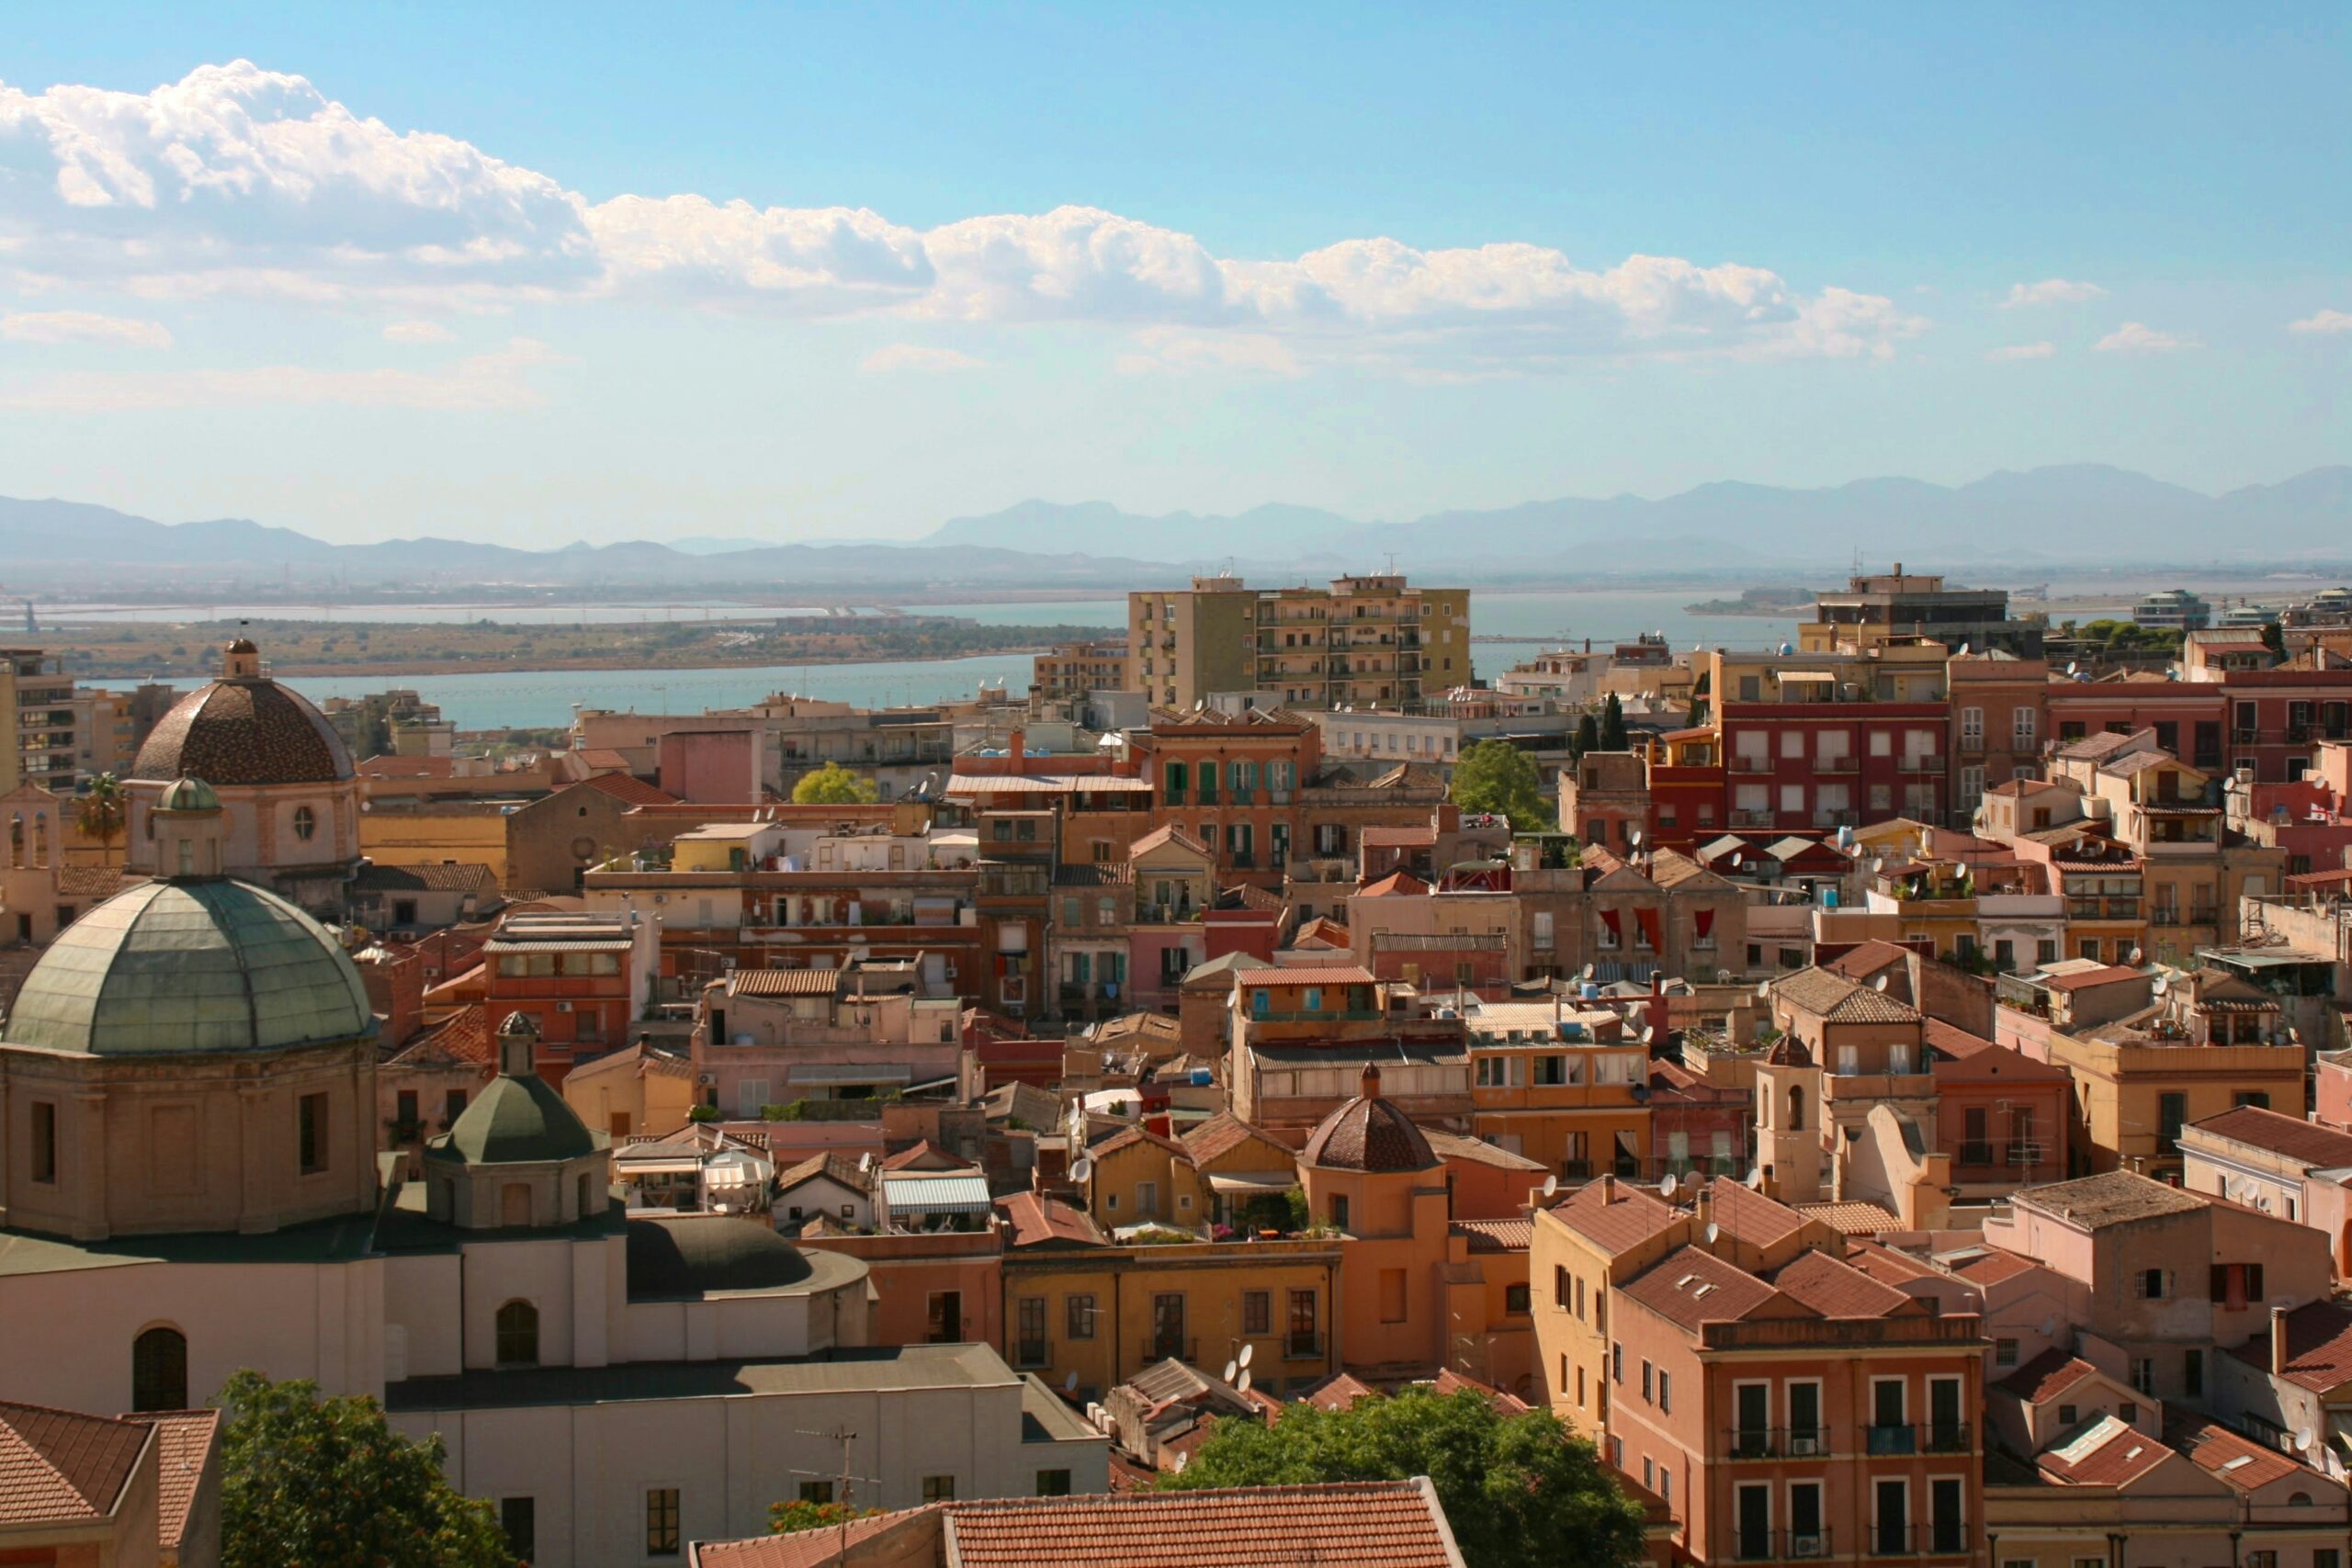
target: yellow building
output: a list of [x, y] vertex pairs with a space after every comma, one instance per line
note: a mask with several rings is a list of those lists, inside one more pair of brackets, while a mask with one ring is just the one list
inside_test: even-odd
[[1426, 697], [1471, 681], [1469, 591], [1415, 587], [1401, 574], [1365, 574], [1333, 579], [1327, 588], [1250, 589], [1236, 576], [1194, 577], [1189, 589], [1130, 593], [1128, 613], [1128, 664], [1134, 682], [1156, 704], [1185, 708], [1216, 692], [1274, 692], [1284, 703], [1326, 709], [1350, 705], [1420, 712]]
[[1566, 1011], [1551, 1001], [1482, 1005], [1464, 1022], [1472, 1065], [1474, 1133], [1505, 1149], [1519, 1153], [1569, 1180], [1586, 1179], [1604, 1170], [1634, 1179], [1646, 1172], [1651, 1153], [1647, 1048], [1624, 1037], [1623, 1017], [1612, 1011]]
[[682, 1055], [638, 1044], [573, 1067], [566, 1074], [560, 1089], [565, 1100], [589, 1128], [607, 1133], [616, 1145], [631, 1135], [664, 1136], [687, 1125], [695, 1100], [695, 1077], [691, 1063]]
[[1691, 1239], [1691, 1217], [1647, 1189], [1602, 1178], [1533, 1215], [1529, 1266], [1536, 1371], [1543, 1402], [1581, 1435], [1597, 1442], [1604, 1436], [1608, 1413], [1609, 1348], [1608, 1299], [1611, 1289]]
[[1085, 1209], [1104, 1229], [1113, 1231], [1155, 1223], [1192, 1231], [1206, 1224], [1210, 1210], [1208, 1184], [1193, 1164], [1185, 1145], [1154, 1133], [1132, 1126], [1086, 1149], [1086, 1179], [1077, 1184]]
[[498, 802], [448, 802], [422, 804], [411, 808], [390, 809], [374, 802], [359, 817], [359, 852], [379, 865], [403, 866], [447, 863], [488, 865], [502, 888], [507, 878], [507, 807]]
[[1295, 1392], [1337, 1370], [1332, 1314], [1340, 1295], [1340, 1245], [1335, 1240], [1306, 1239], [1123, 1246], [1048, 1243], [1008, 1248], [1001, 1264], [1007, 1359], [1059, 1388], [1074, 1374], [1080, 1394], [1094, 1398], [1170, 1356], [1215, 1371], [1250, 1347], [1253, 1382], [1273, 1393]]

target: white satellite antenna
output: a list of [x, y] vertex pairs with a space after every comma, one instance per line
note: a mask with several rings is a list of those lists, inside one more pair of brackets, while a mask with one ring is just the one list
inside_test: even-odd
[[1222, 1374], [1222, 1380], [1229, 1384], [1234, 1382], [1238, 1371], [1238, 1362], [1232, 1359], [1228, 1359], [1224, 1368]]
[[1963, 640], [1958, 650], [1958, 657], [1967, 657], [1971, 652], [1971, 644]]
[[1744, 851], [1735, 851], [1728, 863], [1734, 870], [1739, 869], [1744, 863]]
[[1244, 1344], [1237, 1359], [1237, 1365], [1246, 1372], [1250, 1367], [1254, 1358], [1254, 1344]]
[[2300, 1450], [2309, 1453], [2316, 1450], [2317, 1443], [2317, 1435], [2314, 1428], [2308, 1427], [2299, 1428], [2292, 1437], [2296, 1446]]
[[1251, 1373], [1245, 1368], [1235, 1385], [1237, 1392], [1246, 1395], [1250, 1390], [1252, 1382]]
[[2079, 661], [2070, 661], [2066, 669], [2066, 672], [2070, 677], [2077, 674], [2079, 671]]
[[1634, 829], [1629, 831], [1628, 838], [1631, 848], [1639, 849], [1643, 843], [1644, 836], [1642, 829]]
[[1676, 1196], [1679, 1185], [1676, 1174], [1668, 1171], [1661, 1179], [1659, 1189], [1661, 1196], [1670, 1200]]
[[1070, 1171], [1071, 1179], [1075, 1182], [1082, 1184], [1090, 1180], [1093, 1171], [1093, 1162], [1091, 1157], [1081, 1156], [1072, 1166]]
[[2143, 949], [2135, 944], [2130, 951], [2127, 963], [2132, 965], [2139, 965], [2143, 960]]
[[1711, 1245], [1718, 1241], [1721, 1233], [1719, 1224], [1711, 1221], [1705, 1230], [1705, 1240]]
[[1744, 1184], [1751, 1190], [1760, 1191], [1763, 1185], [1763, 1173], [1759, 1166], [1752, 1168]]
[[2164, 975], [2160, 975], [2155, 977], [2153, 987], [2154, 994], [2161, 997], [2168, 991], [2170, 984], [2169, 977]]
[[1756, 989], [1756, 995], [1760, 999], [1769, 999], [1770, 984], [1769, 980], [1758, 980]]
[[1645, 1024], [1641, 1030], [1638, 1036], [1639, 1041], [1645, 1045], [1651, 1043], [1654, 1038], [1654, 1030], [1652, 1026]]
[[1875, 978], [1872, 984], [1872, 989], [1883, 993], [1888, 989], [1889, 983], [1891, 976], [1882, 974]]
[[1554, 1196], [1558, 1189], [1558, 1178], [1555, 1172], [1547, 1176], [1542, 1189], [1543, 1196], [1548, 1199]]
[[1063, 1385], [1063, 1392], [1067, 1394], [1073, 1394], [1079, 1386], [1080, 1375], [1077, 1371], [1072, 1371], [1066, 1376]]
[[1589, 963], [1584, 965], [1581, 974], [1581, 978], [1587, 981], [1592, 980], [1597, 973], [1596, 966], [1593, 963]]

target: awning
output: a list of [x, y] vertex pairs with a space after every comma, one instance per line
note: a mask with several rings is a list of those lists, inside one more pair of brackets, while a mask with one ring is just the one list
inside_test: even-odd
[[1216, 1193], [1233, 1196], [1251, 1196], [1285, 1192], [1298, 1183], [1295, 1173], [1232, 1172], [1207, 1172], [1210, 1188]]
[[886, 1176], [882, 1186], [885, 1202], [893, 1214], [909, 1213], [937, 1214], [985, 1214], [991, 1212], [991, 1201], [985, 1179], [977, 1175], [930, 1175], [922, 1176]]
[[618, 1173], [625, 1177], [656, 1174], [697, 1174], [702, 1168], [701, 1160], [695, 1158], [668, 1157], [642, 1160], [623, 1158], [616, 1161]]
[[844, 1065], [794, 1066], [790, 1070], [790, 1080], [794, 1085], [810, 1084], [841, 1085], [881, 1084], [905, 1085], [911, 1076], [908, 1069], [897, 1066]]

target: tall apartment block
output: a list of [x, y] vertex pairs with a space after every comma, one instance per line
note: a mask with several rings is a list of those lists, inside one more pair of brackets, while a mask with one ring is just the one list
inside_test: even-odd
[[1216, 692], [1268, 692], [1286, 705], [1313, 710], [1359, 706], [1418, 713], [1428, 695], [1470, 681], [1469, 591], [1410, 586], [1405, 575], [1378, 574], [1334, 578], [1328, 588], [1250, 589], [1238, 577], [1194, 577], [1189, 589], [1135, 592], [1129, 595], [1128, 645], [1133, 682], [1158, 705], [1189, 707]]
[[0, 789], [12, 789], [28, 783], [65, 795], [74, 789], [78, 749], [72, 679], [62, 671], [62, 659], [36, 649], [0, 649], [0, 679], [6, 686], [0, 694], [0, 711], [14, 727], [13, 743], [0, 750]]

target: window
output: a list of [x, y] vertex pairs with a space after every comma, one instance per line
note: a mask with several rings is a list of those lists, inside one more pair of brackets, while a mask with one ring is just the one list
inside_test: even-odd
[[1754, 1561], [1765, 1559], [1772, 1555], [1770, 1548], [1770, 1502], [1772, 1488], [1769, 1483], [1742, 1483], [1735, 1487], [1734, 1526], [1736, 1534], [1734, 1555], [1740, 1560]]
[[2058, 1416], [2061, 1428], [2071, 1427], [2077, 1420], [2077, 1406], [2070, 1404], [2063, 1404], [2059, 1406]]
[[1826, 1541], [1824, 1529], [1823, 1485], [1818, 1482], [1792, 1483], [1789, 1492], [1790, 1556], [1816, 1557], [1826, 1555]]
[[1997, 1338], [1996, 1342], [1996, 1365], [2001, 1368], [2013, 1368], [2018, 1364], [2019, 1352], [2018, 1341], [2014, 1338]]
[[160, 1325], [148, 1328], [135, 1337], [132, 1348], [132, 1409], [138, 1412], [183, 1410], [188, 1408], [186, 1337], [175, 1328]]
[[1271, 1333], [1271, 1291], [1250, 1291], [1244, 1292], [1242, 1298], [1243, 1334], [1252, 1336], [1263, 1336]]
[[1571, 1310], [1574, 1295], [1572, 1278], [1565, 1268], [1555, 1265], [1554, 1292], [1555, 1307], [1563, 1311]]
[[1531, 1311], [1531, 1289], [1524, 1282], [1506, 1285], [1505, 1309], [1508, 1314], [1525, 1314]]
[[2184, 1351], [2184, 1392], [2189, 1398], [2201, 1398], [2204, 1393], [2204, 1375], [2203, 1350], [2199, 1348], [2190, 1347]]
[[2158, 1140], [2160, 1151], [2169, 1154], [2177, 1149], [2178, 1136], [2186, 1119], [2187, 1097], [2185, 1093], [2171, 1092], [2160, 1094]]
[[1532, 944], [1535, 949], [1548, 951], [1555, 947], [1555, 917], [1551, 911], [1538, 911], [1532, 916]]
[[1333, 1194], [1330, 1201], [1330, 1224], [1337, 1229], [1344, 1231], [1348, 1228], [1350, 1217], [1350, 1205], [1347, 1194]]
[[831, 1504], [834, 1499], [834, 1483], [830, 1481], [803, 1481], [798, 1485], [798, 1500], [803, 1503], [817, 1505]]
[[1623, 1383], [1623, 1352], [1622, 1343], [1613, 1341], [1611, 1346], [1611, 1354], [1612, 1381], [1620, 1384]]
[[309, 1175], [323, 1172], [328, 1167], [328, 1097], [323, 1092], [301, 1095], [297, 1101], [298, 1127], [298, 1167], [300, 1174]]
[[1657, 1404], [1661, 1412], [1671, 1412], [1671, 1393], [1670, 1372], [1664, 1369], [1659, 1369], [1657, 1375]]
[[1065, 1298], [1066, 1337], [1071, 1340], [1091, 1340], [1095, 1337], [1096, 1299], [1092, 1293], [1070, 1294]]
[[502, 1366], [536, 1366], [538, 1362], [538, 1315], [535, 1306], [527, 1301], [514, 1300], [499, 1307], [495, 1314], [495, 1351], [497, 1363]]
[[2134, 1277], [2134, 1294], [2139, 1300], [2165, 1300], [2169, 1294], [2167, 1271], [2160, 1269], [2149, 1269], [2136, 1271]]
[[1819, 1453], [1822, 1448], [1822, 1384], [1816, 1381], [1799, 1381], [1789, 1383], [1788, 1406], [1791, 1453], [1801, 1457]]
[[316, 818], [312, 808], [306, 805], [299, 807], [294, 810], [291, 819], [292, 829], [296, 838], [304, 842], [310, 841], [314, 836], [316, 829]]
[[1320, 1342], [1317, 1325], [1317, 1292], [1311, 1289], [1292, 1289], [1288, 1295], [1288, 1320], [1286, 1351], [1290, 1356], [1313, 1356], [1320, 1353]]
[[1955, 1477], [1934, 1477], [1928, 1482], [1931, 1549], [1938, 1553], [1958, 1552], [1966, 1549], [1963, 1513], [1963, 1491], [1961, 1480]]
[[1641, 1361], [1640, 1371], [1640, 1389], [1643, 1399], [1647, 1402], [1653, 1398], [1654, 1376], [1653, 1364], [1645, 1359]]
[[1046, 1332], [1047, 1302], [1043, 1296], [1019, 1297], [1017, 1303], [1017, 1331], [1014, 1349], [1016, 1364], [1024, 1367], [1038, 1367], [1046, 1364], [1048, 1348]]
[[922, 1479], [921, 1500], [926, 1504], [954, 1500], [956, 1496], [956, 1483], [953, 1474], [926, 1475]]
[[1035, 1496], [1067, 1496], [1072, 1494], [1072, 1472], [1068, 1469], [1039, 1470], [1036, 1473]]
[[57, 1108], [54, 1103], [37, 1100], [30, 1103], [30, 1179], [36, 1183], [53, 1184], [57, 1179]]
[[511, 1555], [526, 1561], [536, 1555], [535, 1519], [535, 1499], [530, 1496], [502, 1498], [499, 1504], [500, 1525]]
[[677, 1556], [681, 1551], [680, 1495], [677, 1488], [654, 1488], [645, 1493], [645, 1553], [650, 1556]]

